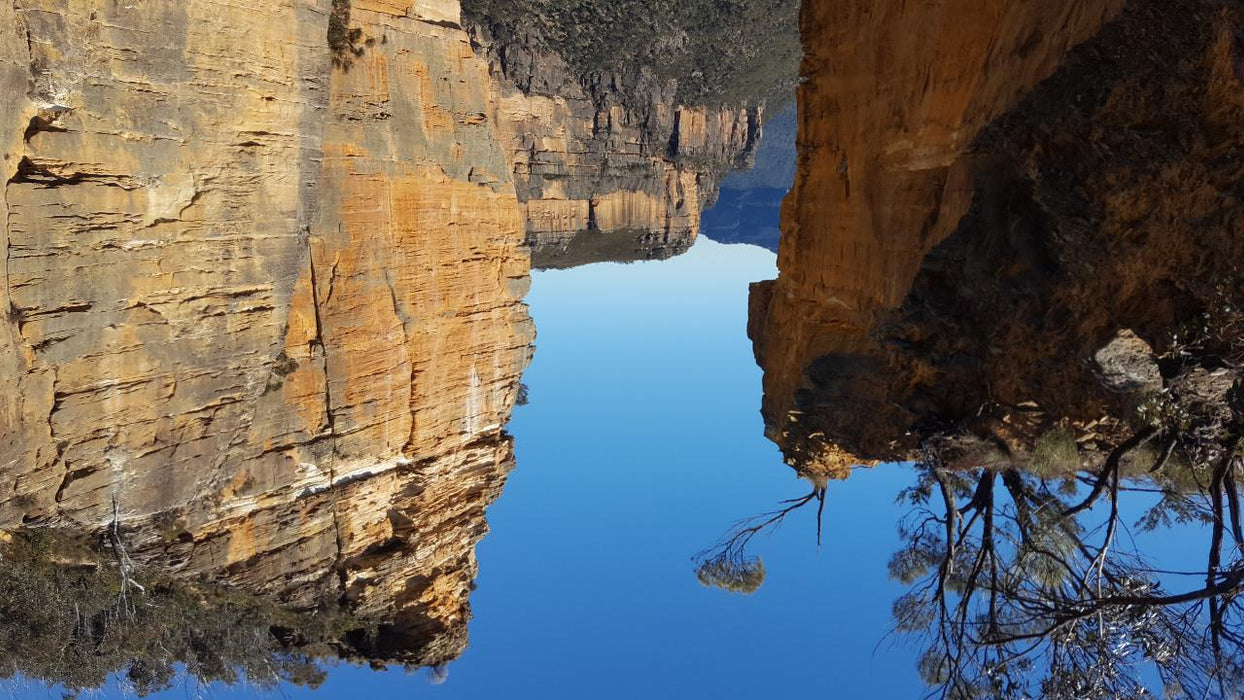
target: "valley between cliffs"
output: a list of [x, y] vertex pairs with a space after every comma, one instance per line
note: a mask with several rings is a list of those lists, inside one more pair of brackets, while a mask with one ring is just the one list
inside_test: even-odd
[[496, 24], [485, 23], [471, 28], [477, 51], [486, 58], [497, 99], [495, 116], [501, 142], [512, 165], [516, 193], [525, 218], [525, 242], [531, 251], [534, 265], [540, 268], [572, 267], [592, 262], [661, 259], [687, 252], [699, 234], [701, 212], [716, 202], [718, 182], [731, 170], [750, 167], [761, 136], [764, 101], [743, 105], [684, 105], [678, 101], [678, 80], [661, 80], [642, 71], [604, 70], [582, 75], [562, 56], [527, 34], [503, 43], [496, 36]]

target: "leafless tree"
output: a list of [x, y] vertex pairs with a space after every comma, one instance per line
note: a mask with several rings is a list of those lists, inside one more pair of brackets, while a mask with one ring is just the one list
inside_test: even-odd
[[105, 538], [107, 545], [112, 551], [115, 558], [120, 579], [120, 584], [118, 594], [118, 614], [127, 617], [134, 617], [135, 603], [130, 597], [130, 590], [135, 589], [140, 593], [145, 593], [145, 587], [137, 582], [134, 577], [135, 565], [126, 548], [121, 534], [119, 506], [118, 501], [114, 496], [112, 500], [113, 517], [105, 533]]

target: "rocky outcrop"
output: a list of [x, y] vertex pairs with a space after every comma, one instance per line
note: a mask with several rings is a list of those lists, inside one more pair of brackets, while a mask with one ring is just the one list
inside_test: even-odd
[[747, 167], [760, 136], [761, 108], [682, 106], [677, 102], [677, 80], [660, 81], [640, 72], [581, 75], [556, 53], [539, 48], [535, 40], [498, 42], [487, 26], [472, 29], [480, 52], [488, 58], [491, 78], [499, 96], [495, 117], [512, 169], [518, 198], [526, 213], [526, 239], [536, 267], [565, 267], [595, 261], [664, 258], [686, 251], [698, 236], [701, 211], [715, 201], [718, 181], [732, 168]]
[[0, 83], [11, 97], [0, 108], [4, 187], [0, 201], [0, 307], [0, 528], [53, 525], [89, 529], [119, 522], [134, 558], [185, 576], [207, 576], [304, 607], [329, 598], [390, 625], [386, 656], [434, 663], [460, 650], [483, 515], [513, 463], [506, 424], [535, 332], [521, 300], [529, 282], [522, 221], [505, 151], [489, 117], [496, 112], [486, 63], [475, 57], [453, 0], [315, 0], [243, 7], [210, 0], [132, 4], [18, 0], [0, 4]]
[[795, 190], [785, 203], [779, 279], [753, 288], [750, 332], [765, 373], [765, 413], [769, 431], [794, 462], [830, 453], [843, 462], [911, 457], [921, 428], [973, 419], [993, 421], [992, 434], [1039, 431], [1058, 418], [1096, 424], [1103, 415], [1126, 421], [1128, 400], [1102, 387], [1091, 358], [1122, 329], [1130, 329], [1162, 354], [1171, 349], [1172, 331], [1210, 311], [1240, 252], [1233, 152], [1242, 144], [1237, 31], [1242, 26], [1237, 8], [1194, 1], [1000, 2], [909, 5], [883, 2], [804, 3], [805, 83], [800, 90], [800, 160]]

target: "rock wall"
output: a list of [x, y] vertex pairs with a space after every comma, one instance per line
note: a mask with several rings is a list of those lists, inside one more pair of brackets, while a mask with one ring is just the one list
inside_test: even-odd
[[1155, 348], [1165, 348], [1178, 325], [1205, 312], [1240, 252], [1233, 168], [1225, 154], [1240, 146], [1240, 85], [1236, 69], [1239, 10], [1197, 0], [1024, 3], [1005, 0], [988, 3], [807, 2], [803, 14], [806, 83], [800, 89], [800, 156], [796, 187], [785, 202], [779, 279], [753, 287], [750, 332], [765, 374], [767, 428], [794, 462], [823, 460], [837, 464], [912, 457], [920, 429], [982, 416], [997, 422], [990, 432], [1003, 434], [1022, 421], [1036, 430], [1064, 417], [1096, 425], [1104, 415], [1126, 420], [1125, 409], [1095, 381], [1090, 358], [1119, 331], [1131, 328]]
[[760, 135], [762, 107], [746, 108], [682, 106], [676, 101], [677, 82], [658, 81], [646, 75], [609, 73], [579, 76], [560, 56], [522, 41], [498, 44], [486, 26], [472, 29], [480, 52], [488, 57], [492, 81], [500, 97], [495, 116], [512, 168], [517, 194], [526, 214], [526, 239], [537, 267], [563, 267], [597, 260], [663, 258], [685, 252], [698, 236], [701, 210], [715, 202], [718, 181], [732, 168], [749, 166]]
[[[765, 413], [768, 432], [779, 440], [799, 418], [799, 393], [808, 391], [807, 368], [819, 357], [834, 356], [843, 364], [876, 364], [869, 334], [879, 312], [898, 305], [910, 287], [925, 254], [954, 230], [972, 200], [972, 171], [964, 153], [981, 127], [1016, 104], [1025, 92], [1052, 73], [1067, 50], [1092, 36], [1122, 5], [1124, 1], [1026, 3], [1009, 0], [909, 4], [890, 0], [809, 0], [800, 11], [805, 53], [798, 92], [799, 152], [795, 185], [784, 204], [778, 279], [753, 288], [749, 332], [765, 374]], [[887, 411], [883, 392], [873, 386], [845, 388], [843, 392], [880, 397], [867, 411]], [[885, 383], [880, 372], [861, 373], [863, 383]], [[831, 394], [814, 400], [829, 404], [843, 397]], [[791, 448], [814, 453], [832, 447]]]
[[17, 0], [0, 4], [0, 82], [13, 97], [0, 106], [0, 148], [3, 152], [0, 385], [0, 529], [34, 524], [98, 529], [118, 518], [136, 558], [188, 575], [206, 575], [306, 606], [329, 597], [390, 622], [416, 660], [430, 630], [461, 637], [484, 513], [513, 464], [506, 424], [535, 333], [521, 300], [529, 281], [521, 215], [501, 143], [489, 117], [496, 111], [486, 63], [475, 57], [453, 0], [305, 0], [244, 6], [209, 0], [120, 4], [85, 0]]

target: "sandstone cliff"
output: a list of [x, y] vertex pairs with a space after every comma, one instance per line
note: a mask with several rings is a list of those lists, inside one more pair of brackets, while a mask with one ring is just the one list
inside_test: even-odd
[[310, 0], [245, 6], [206, 0], [120, 4], [77, 0], [16, 0], [0, 4], [0, 82], [9, 98], [0, 107], [3, 189], [0, 193], [0, 307], [0, 529], [41, 525], [98, 530], [118, 518], [133, 557], [181, 575], [212, 578], [306, 607], [328, 598], [390, 625], [384, 657], [436, 663], [460, 651], [484, 513], [514, 461], [504, 432], [535, 333], [522, 302], [530, 264], [506, 153], [489, 117], [496, 111], [486, 63], [475, 56], [453, 0]]
[[[910, 458], [924, 428], [989, 420], [994, 436], [1018, 431], [1014, 449], [1057, 419], [1085, 426], [1126, 422], [1133, 399], [1105, 390], [1092, 356], [1118, 332], [1130, 328], [1162, 355], [1181, 326], [1213, 312], [1217, 298], [1239, 292], [1232, 269], [1241, 252], [1236, 154], [1244, 140], [1237, 34], [1242, 24], [1239, 8], [1195, 0], [1024, 3], [1002, 0], [988, 3], [806, 2], [802, 22], [808, 54], [800, 93], [800, 155], [795, 189], [785, 202], [779, 279], [753, 288], [750, 331], [764, 373], [767, 428], [794, 463], [819, 462], [837, 468], [855, 461]], [[1093, 429], [1081, 436], [1091, 446]]]
[[698, 236], [701, 211], [715, 201], [718, 181], [732, 168], [747, 167], [760, 137], [761, 107], [683, 106], [678, 102], [678, 80], [661, 80], [640, 71], [580, 71], [530, 36], [508, 32], [505, 42], [494, 38], [492, 24], [473, 28], [478, 50], [487, 57], [494, 88], [499, 95], [495, 117], [511, 165], [518, 197], [526, 215], [526, 239], [537, 267], [563, 267], [597, 261], [663, 258], [685, 252]]

